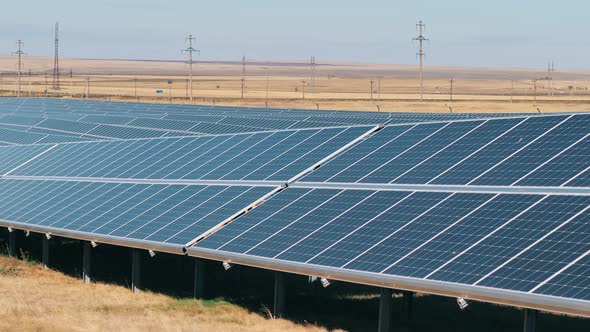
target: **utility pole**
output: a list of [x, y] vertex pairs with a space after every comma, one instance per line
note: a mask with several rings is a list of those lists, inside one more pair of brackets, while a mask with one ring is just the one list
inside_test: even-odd
[[375, 82], [372, 80], [370, 80], [370, 99], [372, 102], [373, 98], [373, 86]]
[[302, 85], [302, 99], [305, 99], [305, 84], [308, 83], [304, 80], [301, 81]]
[[265, 100], [266, 108], [268, 108], [269, 94], [269, 82], [268, 67], [264, 67], [266, 79], [266, 89]]
[[91, 77], [87, 76], [85, 82], [85, 98], [88, 99], [89, 95], [89, 82], [90, 78]]
[[189, 79], [188, 90], [190, 91], [189, 96], [189, 100], [192, 105], [193, 101], [193, 94], [192, 81], [193, 71], [192, 67], [193, 63], [193, 52], [198, 52], [196, 53], [200, 54], [200, 51], [193, 48], [193, 40], [196, 40], [195, 39], [192, 34], [189, 34], [187, 38], [186, 39], [189, 43], [189, 47], [182, 51], [190, 53], [189, 54]]
[[18, 47], [18, 51], [14, 52], [18, 57], [18, 64], [17, 85], [17, 97], [20, 97], [21, 83], [22, 60], [22, 55], [27, 54], [22, 51], [22, 46], [25, 44], [19, 39], [17, 42]]
[[244, 97], [245, 90], [246, 72], [246, 61], [245, 56], [243, 56], [241, 61], [242, 65], [242, 70], [241, 89], [241, 98], [243, 101]]
[[54, 39], [55, 45], [54, 65], [53, 72], [53, 90], [59, 90], [60, 88], [60, 79], [59, 58], [59, 40], [58, 36], [59, 30], [59, 24], [57, 21], [55, 24], [55, 41]]
[[449, 80], [450, 84], [450, 101], [454, 100], [453, 99], [453, 87], [454, 79], [452, 78]]
[[418, 37], [412, 39], [419, 42], [419, 51], [416, 56], [419, 56], [419, 71], [420, 91], [419, 89], [420, 97], [420, 101], [423, 101], [423, 58], [425, 54], [423, 51], [423, 42], [428, 41], [430, 40], [428, 39], [427, 39], [423, 36], [423, 32], [425, 25], [421, 19], [417, 25], [415, 25], [419, 28], [419, 33]]
[[555, 70], [554, 63], [553, 61], [549, 61], [548, 64], [548, 72], [547, 76], [548, 86], [548, 96], [552, 96], [553, 95], [552, 86], [552, 74]]
[[310, 78], [311, 91], [314, 95], [315, 93], [315, 79], [316, 61], [315, 56], [311, 56], [310, 63], [310, 69], [311, 73]]
[[168, 80], [169, 90], [169, 102], [172, 103], [172, 82], [173, 84], [172, 80]]

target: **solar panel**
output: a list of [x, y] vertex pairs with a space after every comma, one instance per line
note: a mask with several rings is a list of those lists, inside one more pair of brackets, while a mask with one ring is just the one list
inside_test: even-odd
[[95, 182], [36, 180], [0, 180], [0, 219], [14, 223], [28, 224], [123, 238], [127, 238], [181, 245], [188, 243], [254, 202], [272, 190], [268, 187], [228, 186], [209, 186]]
[[83, 143], [58, 145], [54, 149], [16, 171], [13, 175], [28, 176], [53, 176], [119, 178], [164, 179], [244, 180], [287, 180], [371, 129], [367, 127], [351, 127], [349, 128], [332, 128], [313, 130], [300, 130], [217, 136], [206, 136], [191, 138], [157, 139]]
[[567, 167], [562, 171], [552, 173], [552, 182], [562, 185], [580, 170], [589, 165], [573, 153], [585, 149], [588, 132], [581, 128], [587, 128], [590, 117], [586, 115], [563, 115], [520, 119], [522, 118], [479, 121], [451, 122], [408, 126], [395, 126], [387, 127], [370, 138], [324, 165], [317, 171], [304, 178], [305, 181], [314, 182], [400, 183], [439, 184], [509, 185], [527, 181], [527, 177], [537, 172], [543, 172], [545, 166], [550, 165], [553, 161], [572, 165], [570, 171]]
[[[590, 226], [587, 222], [590, 205], [590, 196], [582, 196], [503, 193], [418, 192], [370, 190], [301, 188], [288, 188], [270, 199], [259, 207], [198, 243], [197, 247], [350, 270], [453, 282], [468, 285], [478, 285], [510, 290], [529, 291], [590, 249]], [[590, 276], [584, 275], [586, 282]]]

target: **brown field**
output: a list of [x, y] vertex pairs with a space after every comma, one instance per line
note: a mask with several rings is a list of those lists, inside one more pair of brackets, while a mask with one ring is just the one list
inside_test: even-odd
[[327, 329], [312, 325], [299, 325], [284, 319], [272, 319], [257, 313], [253, 313], [239, 306], [220, 300], [202, 300], [179, 299], [160, 294], [145, 292], [134, 294], [124, 287], [99, 283], [85, 285], [79, 279], [70, 277], [56, 271], [44, 269], [40, 265], [8, 257], [0, 256], [0, 327], [0, 331], [174, 331], [324, 331]]
[[[317, 63], [313, 83], [310, 76], [310, 66], [304, 62], [277, 62], [247, 61], [244, 95], [242, 99], [242, 65], [238, 62], [202, 62], [194, 64], [193, 96], [196, 104], [234, 105], [238, 106], [352, 110], [440, 112], [545, 112], [590, 110], [590, 71], [559, 71], [553, 74], [553, 80], [549, 83], [546, 71], [518, 68], [482, 68], [425, 66], [424, 102], [418, 101], [417, 67], [409, 65], [365, 64], [355, 63]], [[180, 61], [150, 61], [61, 59], [60, 90], [52, 90], [52, 71], [53, 61], [50, 57], [24, 57], [24, 67], [21, 82], [21, 96], [51, 96], [83, 98], [101, 99], [188, 103], [188, 65]], [[0, 57], [0, 96], [16, 95], [16, 57], [6, 55]], [[450, 81], [453, 77], [453, 101], [450, 97]], [[155, 90], [164, 90], [159, 95]]]

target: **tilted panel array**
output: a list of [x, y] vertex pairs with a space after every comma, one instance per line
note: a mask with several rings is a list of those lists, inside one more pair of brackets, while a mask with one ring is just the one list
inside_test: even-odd
[[584, 175], [589, 165], [587, 157], [590, 153], [589, 134], [590, 116], [586, 114], [551, 116], [529, 118], [493, 119], [482, 121], [465, 121], [406, 126], [388, 126], [359, 145], [340, 155], [303, 179], [309, 182], [381, 183], [402, 184], [472, 185], [489, 186], [590, 186]]
[[0, 126], [12, 126], [21, 131], [36, 130], [43, 130], [48, 133], [98, 139], [116, 139], [179, 136], [188, 136], [200, 134], [219, 134], [253, 132], [288, 129], [317, 128], [339, 126], [410, 123], [510, 116], [501, 114], [453, 114], [429, 113], [334, 111], [254, 108], [215, 106], [158, 104], [80, 100], [63, 100], [36, 98], [3, 98], [0, 102]]
[[[590, 251], [590, 196], [580, 196], [529, 194], [486, 194], [446, 192], [295, 188], [289, 188], [270, 199], [261, 206], [197, 244], [200, 247], [289, 261], [383, 274], [435, 280], [521, 291], [537, 291], [553, 279], [553, 274]], [[590, 300], [590, 285], [586, 282], [586, 287], [573, 295], [566, 286], [552, 294], [559, 296]]]
[[[9, 99], [0, 101], [0, 126], [7, 130], [25, 129], [28, 133], [100, 139], [142, 137], [147, 139], [122, 139], [62, 144], [0, 146], [0, 225], [103, 240], [114, 239], [126, 245], [152, 249], [161, 244], [186, 247], [188, 254], [285, 271], [399, 288], [590, 316], [590, 184], [589, 114], [523, 116], [400, 114], [291, 110], [151, 104]], [[247, 134], [201, 135], [205, 133], [225, 133], [229, 130]], [[390, 124], [382, 128], [371, 124]], [[17, 139], [33, 140], [29, 135]]]
[[122, 140], [44, 145], [28, 145], [0, 148], [0, 173], [0, 200], [5, 210], [0, 209], [0, 223], [10, 227], [23, 227], [27, 225], [61, 233], [93, 235], [121, 240], [129, 239], [149, 244], [158, 243], [175, 245], [179, 248], [188, 245], [253, 207], [258, 201], [332, 153], [365, 135], [376, 127], [343, 127], [322, 129], [281, 131], [246, 134], [134, 140]]
[[286, 181], [343, 146], [370, 130], [370, 127], [349, 127], [306, 130], [281, 131], [247, 134], [159, 139], [115, 141], [68, 144], [60, 144], [31, 163], [16, 170], [12, 175], [19, 176], [115, 178], [144, 179], [236, 180], [265, 180]]
[[270, 187], [156, 184], [39, 180], [15, 180], [5, 179], [0, 181], [0, 219], [13, 225], [33, 225], [76, 232], [82, 232], [114, 237], [175, 244], [182, 246], [219, 224], [272, 190]]
[[550, 301], [565, 301], [549, 309], [590, 316], [590, 270], [588, 266], [590, 251], [590, 187], [585, 181], [590, 165], [590, 114], [567, 115], [524, 117], [388, 126], [339, 154], [250, 212], [189, 248], [189, 253], [248, 262], [270, 261], [285, 270], [300, 271], [302, 264], [317, 273], [336, 274], [358, 280], [386, 280], [390, 275], [392, 286], [407, 282], [444, 293], [449, 284], [461, 286], [466, 292], [490, 300], [489, 290], [498, 296], [494, 301], [547, 309]]

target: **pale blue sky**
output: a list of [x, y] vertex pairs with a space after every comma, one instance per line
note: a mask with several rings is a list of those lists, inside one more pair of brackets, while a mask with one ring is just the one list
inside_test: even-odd
[[560, 68], [590, 68], [590, 2], [582, 0], [545, 1], [513, 0], [478, 1], [474, 0], [421, 1], [367, 0], [362, 1], [336, 0], [225, 0], [207, 1], [171, 0], [167, 1], [145, 0], [20, 0], [3, 2], [0, 14], [0, 53], [6, 54], [14, 51], [16, 39], [25, 41], [25, 51], [33, 55], [53, 55], [53, 23], [59, 20], [62, 55], [66, 57], [181, 60], [180, 48], [185, 47], [183, 38], [189, 32], [195, 35], [202, 60], [235, 60], [243, 56], [263, 60], [290, 60], [305, 59], [314, 54], [318, 60], [352, 61], [407, 64], [416, 62], [416, 45], [410, 41], [416, 34], [415, 24], [421, 17], [427, 25], [426, 36], [432, 40], [426, 49], [426, 63], [438, 65], [533, 67], [542, 68], [552, 58]]

